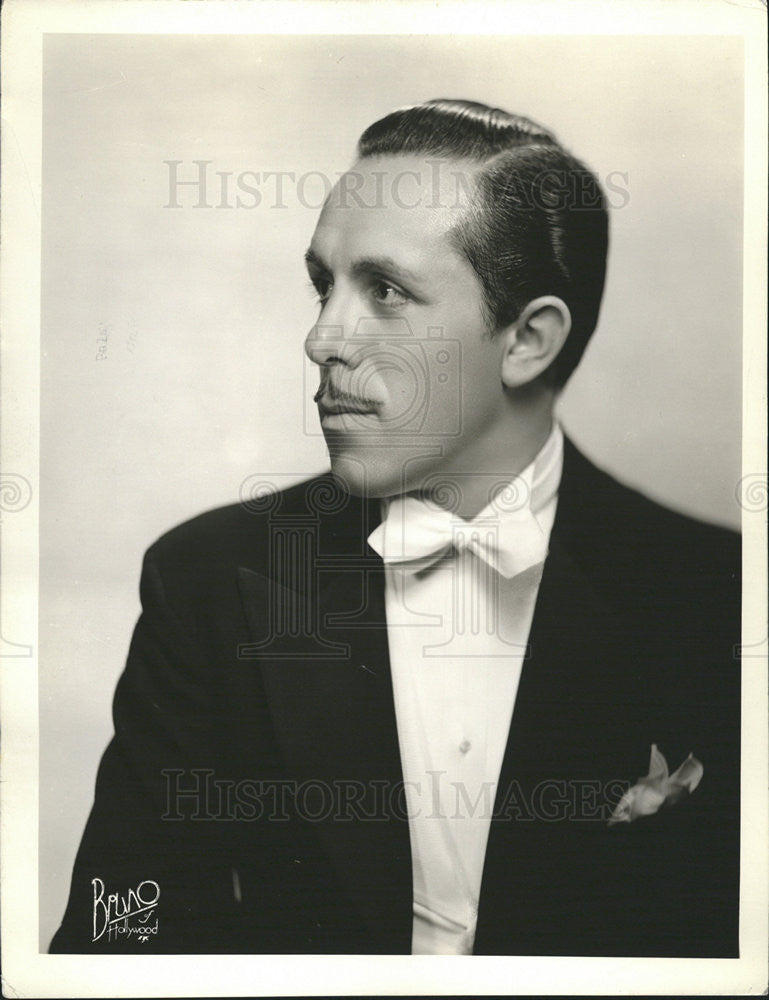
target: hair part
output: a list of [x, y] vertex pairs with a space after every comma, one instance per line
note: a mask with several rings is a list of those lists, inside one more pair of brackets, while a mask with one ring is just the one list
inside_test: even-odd
[[360, 158], [388, 155], [417, 154], [474, 161], [482, 165], [475, 175], [475, 189], [469, 209], [450, 233], [457, 247], [463, 252], [480, 278], [484, 295], [484, 309], [491, 331], [513, 323], [527, 303], [542, 295], [557, 295], [569, 306], [573, 325], [561, 351], [542, 377], [556, 387], [562, 388], [578, 364], [597, 323], [604, 284], [608, 243], [608, 217], [604, 195], [594, 174], [560, 145], [553, 134], [530, 119], [476, 102], [441, 99], [394, 111], [366, 129], [357, 144]]

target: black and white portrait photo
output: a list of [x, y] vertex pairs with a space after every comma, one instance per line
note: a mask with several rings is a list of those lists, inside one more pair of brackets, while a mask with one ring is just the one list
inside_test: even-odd
[[605, 24], [601, 6], [508, 4], [180, 4], [16, 5], [4, 8], [5, 143], [4, 372], [3, 557], [9, 580], [2, 621], [8, 836], [4, 836], [3, 926], [10, 953], [6, 984], [32, 996], [270, 995], [740, 992], [759, 989], [766, 969], [765, 339], [765, 194], [757, 183], [765, 158], [763, 5], [741, 9], [673, 2], [654, 24], [621, 4]]

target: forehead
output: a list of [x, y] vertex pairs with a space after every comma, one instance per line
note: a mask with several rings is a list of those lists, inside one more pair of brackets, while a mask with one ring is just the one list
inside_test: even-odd
[[[340, 178], [324, 204], [311, 245], [326, 258], [377, 254], [403, 258], [413, 257], [416, 262], [462, 260], [450, 240], [450, 232], [464, 216], [472, 199], [479, 164], [463, 160], [405, 155], [367, 158], [358, 161]], [[433, 257], [440, 250], [440, 258]]]

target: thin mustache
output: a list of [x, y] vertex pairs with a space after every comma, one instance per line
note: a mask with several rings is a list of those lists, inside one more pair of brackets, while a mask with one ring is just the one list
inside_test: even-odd
[[349, 393], [334, 388], [328, 384], [320, 386], [313, 398], [316, 404], [326, 395], [332, 402], [344, 405], [363, 406], [369, 406], [373, 407], [377, 405], [377, 401], [366, 397], [359, 396], [355, 396]]

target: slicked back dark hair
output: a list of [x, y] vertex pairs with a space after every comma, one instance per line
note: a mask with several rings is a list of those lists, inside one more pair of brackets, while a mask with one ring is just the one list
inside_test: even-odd
[[605, 277], [608, 238], [608, 218], [604, 196], [597, 179], [584, 165], [561, 146], [553, 134], [528, 118], [470, 101], [441, 99], [398, 110], [369, 126], [359, 140], [358, 153], [361, 158], [406, 154], [473, 161], [479, 164], [470, 208], [451, 234], [456, 245], [466, 255], [482, 282], [486, 320], [494, 330], [513, 322], [527, 303], [542, 295], [557, 295], [569, 306], [573, 325], [565, 344], [545, 375], [553, 385], [563, 386], [579, 362], [597, 322]]

